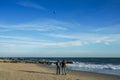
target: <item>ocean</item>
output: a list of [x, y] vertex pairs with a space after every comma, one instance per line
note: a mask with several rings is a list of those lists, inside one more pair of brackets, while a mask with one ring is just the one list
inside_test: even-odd
[[[57, 58], [53, 57], [48, 57], [50, 58], [46, 57], [48, 58], [44, 57], [46, 58], [36, 57], [38, 58], [34, 57], [27, 57], [29, 58], [25, 57], [26, 58], [22, 57], [24, 58], [16, 58], [14, 59], [19, 59], [24, 60], [22, 59], [26, 60], [39, 61], [46, 61], [55, 62], [59, 59], [61, 61], [64, 59], [69, 62], [71, 62], [74, 64], [67, 64], [67, 69], [79, 71], [84, 71], [93, 72], [107, 74], [117, 75], [120, 76], [120, 58], [83, 58], [69, 57], [62, 58], [58, 57], [59, 58], [55, 57]], [[51, 66], [55, 67], [55, 64], [51, 64]]]
[[[51, 58], [53, 59], [48, 58], [48, 60], [51, 60], [56, 61], [54, 60], [60, 59], [62, 61], [64, 59], [67, 61], [71, 61], [74, 63], [72, 64], [67, 64], [67, 68], [71, 70], [82, 71], [94, 72], [98, 73], [109, 74], [116, 75], [120, 76], [120, 58]], [[55, 66], [55, 64], [51, 64], [54, 66]]]

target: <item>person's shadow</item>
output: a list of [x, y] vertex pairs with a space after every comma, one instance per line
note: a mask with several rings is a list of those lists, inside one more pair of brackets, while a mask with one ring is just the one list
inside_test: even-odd
[[18, 70], [22, 72], [33, 73], [38, 73], [45, 74], [56, 75], [54, 73], [50, 73], [44, 72], [33, 71], [23, 70]]

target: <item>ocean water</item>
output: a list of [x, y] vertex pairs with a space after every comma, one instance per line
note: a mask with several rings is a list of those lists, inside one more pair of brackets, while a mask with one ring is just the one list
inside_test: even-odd
[[[60, 58], [49, 57], [48, 59], [48, 57], [46, 58], [36, 57], [38, 58], [34, 57], [27, 57], [29, 58], [25, 57], [26, 58], [22, 57], [24, 58], [13, 58], [16, 59], [25, 60], [40, 61], [44, 61], [55, 62], [59, 59], [61, 62], [64, 58], [66, 61], [73, 62], [73, 64], [67, 64], [67, 69], [80, 71], [84, 71], [93, 72], [100, 73], [109, 74], [116, 75], [120, 76], [120, 58], [79, 58], [71, 57], [67, 58], [69, 57], [63, 58], [58, 57]], [[55, 66], [54, 62], [53, 64], [50, 65], [52, 66], [56, 67]]]
[[[71, 70], [84, 71], [93, 72], [100, 73], [109, 74], [116, 75], [120, 76], [120, 58], [47, 58], [43, 59], [46, 60], [53, 61], [54, 62], [58, 59], [62, 61], [64, 59], [67, 61], [73, 62], [73, 64], [67, 64], [67, 68]], [[55, 66], [55, 64], [52, 64], [52, 66]]]

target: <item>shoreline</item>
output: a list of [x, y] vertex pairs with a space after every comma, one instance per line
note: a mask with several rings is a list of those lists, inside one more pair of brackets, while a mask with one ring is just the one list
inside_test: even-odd
[[109, 75], [105, 74], [94, 73], [90, 72], [78, 71], [69, 70], [67, 71], [67, 75], [56, 75], [56, 68], [50, 67], [49, 65], [41, 64], [20, 63], [0, 63], [0, 80], [120, 80], [120, 76]]
[[[105, 73], [89, 72], [89, 71], [77, 71], [77, 70], [71, 70], [69, 69], [67, 70], [67, 75], [71, 74], [70, 75], [76, 75], [76, 76], [81, 76], [83, 78], [83, 80], [120, 80], [120, 76], [119, 75], [113, 75], [113, 74], [105, 74]], [[50, 65], [46, 65], [46, 64], [40, 64], [40, 68], [42, 65], [43, 67], [49, 68], [54, 71], [56, 70], [56, 67], [55, 66], [54, 67]], [[91, 79], [88, 79], [88, 78], [87, 79], [85, 77], [88, 77], [89, 76]], [[61, 74], [59, 75], [66, 76]], [[36, 65], [39, 66], [39, 64]], [[96, 77], [98, 78], [96, 79]], [[80, 80], [82, 80], [81, 78]], [[55, 74], [55, 73], [54, 74]], [[99, 79], [98, 79], [99, 78]], [[78, 79], [79, 80], [79, 79]]]
[[[19, 63], [30, 64], [43, 65], [45, 66], [43, 67], [47, 66], [46, 67], [50, 68], [54, 68], [56, 67], [51, 65], [51, 64], [55, 64], [55, 62], [43, 61], [39, 61], [29, 60], [29, 61], [22, 59], [24, 60], [19, 60], [19, 57], [18, 59], [10, 58], [3, 58], [5, 59], [0, 59], [0, 63]], [[68, 69], [68, 71], [82, 72], [93, 73], [98, 74], [109, 75], [114, 76], [118, 76], [119, 78], [120, 75], [111, 74], [103, 73], [96, 72], [88, 71], [84, 71], [74, 70]], [[72, 62], [68, 62], [68, 64], [74, 64]]]
[[[67, 69], [67, 72], [70, 73], [74, 72], [77, 73], [83, 73], [96, 74], [100, 75], [113, 76], [120, 77], [119, 75], [108, 74], [104, 73], [93, 72], [87, 71], [83, 71], [75, 70]], [[36, 65], [40, 66], [38, 65], [43, 66], [47, 68], [54, 69], [52, 70], [56, 69], [56, 66], [53, 67], [53, 66], [45, 64], [36, 64]]]
[[[103, 73], [91, 71], [83, 71], [77, 70], [67, 69], [67, 71], [71, 71], [80, 72], [84, 72], [96, 74], [101, 74], [105, 75], [116, 76], [120, 77], [120, 75], [112, 74]], [[43, 66], [50, 68], [53, 69], [51, 68], [56, 68], [56, 66], [44, 64], [41, 65], [45, 65]], [[39, 65], [39, 64], [38, 63], [38, 65]]]

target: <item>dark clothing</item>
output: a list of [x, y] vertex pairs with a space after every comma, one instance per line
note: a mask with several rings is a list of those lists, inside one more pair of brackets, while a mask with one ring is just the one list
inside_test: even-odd
[[60, 61], [56, 62], [56, 74], [60, 74], [60, 62], [58, 62]]
[[66, 62], [64, 60], [61, 65], [62, 67], [66, 67]]
[[62, 64], [60, 62], [56, 62], [56, 66], [60, 66]]
[[59, 75], [60, 73], [60, 67], [57, 66], [56, 70], [56, 74]]
[[61, 64], [62, 70], [62, 74], [65, 75], [66, 75], [66, 61], [64, 59], [63, 62]]

